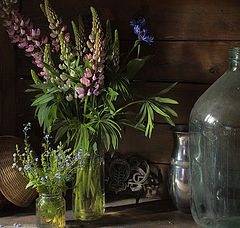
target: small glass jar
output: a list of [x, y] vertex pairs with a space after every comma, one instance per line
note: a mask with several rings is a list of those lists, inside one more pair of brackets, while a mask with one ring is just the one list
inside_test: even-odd
[[74, 188], [73, 191], [73, 213], [76, 218], [83, 221], [91, 221], [96, 220], [100, 218], [104, 215], [105, 209], [105, 201], [104, 178], [104, 160], [103, 155], [93, 155], [86, 158], [83, 165], [79, 167], [76, 175]]
[[36, 223], [37, 227], [41, 228], [45, 227], [46, 228], [50, 227], [52, 228], [65, 227], [65, 221], [66, 203], [61, 193], [57, 194], [46, 194], [40, 193], [38, 198], [36, 200]]

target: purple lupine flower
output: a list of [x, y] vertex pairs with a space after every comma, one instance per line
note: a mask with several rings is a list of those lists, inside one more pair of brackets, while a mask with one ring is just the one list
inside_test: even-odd
[[61, 178], [61, 175], [60, 174], [56, 174], [56, 178], [59, 179]]

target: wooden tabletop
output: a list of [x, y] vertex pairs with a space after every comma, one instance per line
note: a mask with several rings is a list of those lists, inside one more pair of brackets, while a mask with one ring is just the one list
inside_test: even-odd
[[[139, 203], [138, 205], [134, 204], [129, 204], [129, 200], [119, 202], [111, 203], [106, 204], [106, 213], [103, 218], [97, 221], [91, 222], [83, 222], [75, 220], [72, 211], [67, 211], [66, 215], [67, 223], [67, 228], [75, 227], [88, 228], [113, 227], [132, 228], [136, 227], [153, 228], [157, 227], [160, 228], [195, 228], [199, 227], [194, 223], [191, 214], [186, 214], [176, 210], [169, 201], [165, 200], [144, 201]], [[22, 224], [22, 227], [30, 227], [35, 228], [35, 216], [33, 212], [20, 211], [16, 213], [6, 216], [6, 211], [0, 214], [0, 225], [4, 225], [4, 227], [14, 227], [13, 224], [15, 223]]]

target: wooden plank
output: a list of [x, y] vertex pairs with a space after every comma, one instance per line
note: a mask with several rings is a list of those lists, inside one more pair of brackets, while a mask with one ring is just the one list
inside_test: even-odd
[[15, 135], [15, 127], [16, 122], [15, 113], [15, 70], [14, 53], [13, 48], [10, 44], [7, 37], [2, 25], [0, 23], [0, 54], [2, 57], [0, 63], [0, 135]]
[[[202, 83], [207, 84], [212, 83], [228, 69], [228, 49], [232, 46], [240, 46], [240, 42], [190, 42], [192, 41], [184, 42], [173, 42], [165, 41], [163, 42], [155, 42], [152, 46], [146, 45], [142, 49], [142, 56], [147, 55], [153, 55], [153, 58], [148, 61], [141, 72], [137, 75], [136, 79], [161, 82], [165, 81], [170, 82], [176, 82], [174, 81], [193, 83]], [[19, 78], [30, 78], [30, 69], [33, 68], [39, 70], [31, 63], [32, 59], [25, 56], [23, 51], [18, 49], [16, 55], [17, 63], [17, 74]], [[132, 41], [126, 42], [121, 42], [121, 53], [126, 53], [131, 47]]]
[[[51, 1], [55, 9], [64, 19], [69, 24], [72, 19], [76, 19], [79, 13], [85, 17], [87, 22], [90, 17], [90, 12], [89, 7], [94, 6], [100, 13], [103, 19], [108, 18], [112, 19], [113, 23], [120, 31], [121, 39], [134, 39], [129, 23], [130, 19], [145, 17], [148, 22], [148, 27], [157, 40], [239, 40], [240, 34], [240, 26], [239, 22], [240, 18], [240, 5], [238, 0], [203, 0], [199, 1], [191, 0], [183, 0], [180, 2], [177, 0], [130, 0], [116, 1], [109, 0], [81, 1], [81, 5], [78, 0], [73, 0], [69, 1], [61, 0], [56, 1]], [[22, 11], [26, 16], [30, 16], [35, 24], [46, 29], [46, 21], [43, 17], [42, 13], [38, 6], [40, 2], [37, 0], [22, 1]]]

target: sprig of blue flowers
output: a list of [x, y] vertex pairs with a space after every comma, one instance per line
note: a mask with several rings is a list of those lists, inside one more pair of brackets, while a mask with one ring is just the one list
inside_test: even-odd
[[13, 163], [12, 168], [17, 168], [20, 173], [30, 180], [28, 184], [27, 184], [26, 188], [31, 187], [36, 188], [39, 193], [43, 193], [54, 194], [67, 191], [67, 187], [66, 183], [71, 180], [71, 177], [75, 172], [79, 164], [82, 165], [83, 156], [81, 156], [81, 152], [72, 151], [69, 149], [64, 150], [62, 143], [59, 144], [55, 150], [50, 147], [50, 136], [45, 134], [42, 146], [44, 151], [41, 156], [41, 159], [34, 157], [34, 154], [28, 141], [29, 137], [28, 132], [31, 128], [31, 124], [29, 123], [24, 126], [23, 132], [24, 134], [25, 149], [23, 153], [21, 153], [17, 144], [16, 147], [16, 153], [13, 154]]
[[146, 23], [146, 21], [144, 18], [139, 20], [134, 20], [130, 21], [130, 25], [133, 27], [134, 33], [134, 34], [138, 35], [138, 39], [142, 41], [147, 42], [149, 44], [153, 43], [154, 41], [154, 37], [152, 36], [150, 36], [146, 33], [148, 33], [148, 30], [143, 28], [143, 27]]

